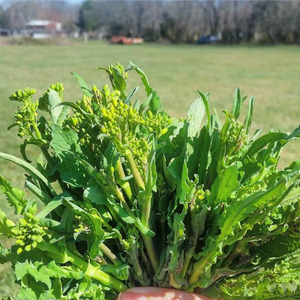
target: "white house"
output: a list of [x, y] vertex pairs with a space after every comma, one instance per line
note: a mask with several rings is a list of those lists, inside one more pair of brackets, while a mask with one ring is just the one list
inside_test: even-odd
[[25, 26], [26, 31], [34, 38], [47, 38], [51, 37], [56, 34], [58, 34], [62, 32], [62, 24], [59, 22], [48, 20], [32, 20], [28, 22], [27, 22]]

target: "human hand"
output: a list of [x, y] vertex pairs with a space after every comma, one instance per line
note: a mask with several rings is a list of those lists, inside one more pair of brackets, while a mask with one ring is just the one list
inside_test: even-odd
[[130, 289], [120, 294], [117, 300], [209, 300], [207, 297], [192, 293], [189, 293], [177, 290], [160, 288], [146, 287], [139, 287], [141, 288], [136, 288]]

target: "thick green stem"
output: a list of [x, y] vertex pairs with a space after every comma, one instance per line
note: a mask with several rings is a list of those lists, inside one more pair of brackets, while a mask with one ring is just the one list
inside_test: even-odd
[[204, 274], [205, 267], [208, 261], [210, 261], [210, 260], [213, 255], [218, 249], [217, 245], [209, 254], [201, 259], [196, 263], [195, 262], [194, 267], [191, 276], [189, 280], [189, 286], [191, 286], [195, 284], [198, 280], [201, 275]]
[[171, 273], [170, 276], [170, 281], [169, 279], [170, 286], [171, 286], [177, 289], [181, 289], [182, 287], [182, 285], [178, 284], [175, 279], [174, 277], [174, 273]]
[[120, 178], [119, 183], [122, 188], [123, 189], [131, 204], [133, 203], [133, 197], [131, 188], [129, 182], [122, 180], [126, 177], [122, 165], [120, 158], [117, 162], [117, 171]]
[[180, 276], [181, 278], [185, 278], [190, 262], [194, 255], [196, 248], [198, 244], [199, 237], [200, 235], [199, 228], [197, 227], [195, 235], [193, 239], [193, 243], [192, 247], [187, 250], [185, 256], [183, 267], [181, 271]]
[[40, 140], [42, 140], [42, 137], [40, 132], [38, 128], [36, 123], [34, 122], [33, 121], [32, 126], [36, 134], [36, 137]]
[[[157, 256], [156, 249], [155, 249], [152, 237], [146, 236], [142, 234], [142, 235], [144, 242], [150, 261], [156, 275], [159, 267], [159, 261]], [[142, 213], [141, 222], [142, 222], [144, 226], [149, 227], [149, 223], [151, 206], [151, 197], [147, 199], [145, 199], [145, 200], [142, 207]]]
[[157, 255], [153, 241], [154, 240], [150, 237], [143, 234], [142, 235], [142, 236], [150, 261], [155, 273], [157, 273], [159, 266], [159, 262], [157, 256]]
[[36, 196], [44, 203], [47, 204], [52, 201], [53, 198], [46, 193], [40, 189], [35, 185], [29, 181], [27, 179], [25, 183], [25, 188], [26, 188], [30, 191]]
[[134, 269], [136, 275], [139, 279], [140, 283], [145, 284], [145, 282], [143, 278], [143, 272], [138, 259], [138, 251], [137, 247], [135, 243], [133, 243], [131, 244], [131, 248], [128, 252], [129, 257]]
[[136, 216], [130, 208], [126, 202], [124, 203], [123, 204], [123, 205], [126, 211], [131, 218], [136, 219]]
[[119, 266], [123, 264], [122, 263], [112, 251], [103, 243], [100, 246], [100, 250], [113, 262], [115, 266]]
[[204, 273], [204, 270], [207, 260], [205, 257], [204, 259], [202, 259], [195, 264], [194, 267], [193, 271], [189, 280], [189, 286], [193, 286], [198, 280], [200, 276]]
[[[157, 273], [159, 266], [159, 262], [154, 245], [152, 238], [143, 234], [142, 233], [142, 237], [149, 257], [150, 261], [155, 273]], [[138, 186], [144, 190], [145, 190], [145, 184], [138, 170], [131, 152], [128, 148], [125, 152], [125, 156], [128, 162], [130, 168], [132, 172], [134, 178]], [[150, 212], [151, 206], [151, 198], [147, 199], [143, 205], [142, 218], [142, 223], [146, 226], [148, 227], [149, 223]]]
[[38, 245], [38, 247], [40, 250], [49, 252], [60, 258], [64, 262], [70, 262], [81, 270], [85, 270], [86, 275], [90, 276], [91, 278], [95, 279], [105, 285], [111, 287], [118, 292], [121, 292], [129, 288], [120, 281], [105, 272], [101, 271], [99, 267], [88, 263], [74, 254], [67, 250], [63, 251], [63, 252], [58, 248], [53, 245], [43, 242]]
[[145, 190], [145, 184], [141, 176], [139, 171], [138, 170], [135, 162], [131, 152], [128, 148], [125, 152], [125, 156], [128, 162], [130, 168], [132, 172], [134, 178], [138, 186], [144, 190]]
[[181, 271], [180, 276], [181, 278], [185, 278], [186, 273], [189, 266], [191, 260], [194, 254], [196, 247], [196, 245], [193, 246], [193, 247], [189, 249], [186, 253], [184, 262], [183, 267]]
[[150, 199], [146, 199], [143, 204], [142, 209], [142, 215], [141, 220], [144, 225], [148, 227], [149, 226], [149, 222], [151, 206], [151, 197]]

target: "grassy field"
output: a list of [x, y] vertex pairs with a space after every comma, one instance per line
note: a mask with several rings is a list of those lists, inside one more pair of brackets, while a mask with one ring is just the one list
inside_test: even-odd
[[[180, 117], [185, 116], [186, 110], [191, 103], [197, 96], [197, 89], [211, 93], [211, 104], [219, 111], [223, 108], [230, 108], [235, 88], [239, 85], [243, 95], [254, 95], [256, 100], [253, 128], [267, 130], [271, 128], [290, 131], [300, 123], [300, 47], [216, 47], [153, 45], [131, 46], [107, 45], [94, 42], [86, 44], [77, 44], [65, 46], [0, 46], [0, 151], [18, 155], [19, 147], [19, 141], [14, 130], [8, 134], [6, 129], [13, 121], [13, 114], [17, 104], [8, 100], [9, 95], [17, 89], [28, 86], [37, 89], [39, 97], [50, 84], [59, 81], [65, 84], [65, 101], [78, 100], [81, 94], [76, 81], [70, 74], [71, 70], [77, 72], [85, 79], [88, 84], [95, 84], [100, 88], [107, 80], [103, 72], [94, 70], [99, 66], [105, 66], [118, 62], [127, 65], [129, 60], [140, 66], [146, 73], [151, 83], [163, 100], [165, 108], [173, 115]], [[13, 277], [8, 265], [0, 266], [0, 297], [14, 290]], [[23, 178], [22, 172], [11, 164], [0, 162], [0, 173], [21, 187]], [[282, 166], [299, 157], [299, 142], [293, 142], [282, 155]], [[140, 79], [132, 73], [133, 81], [132, 85], [140, 85]], [[1, 196], [0, 201], [0, 208], [8, 210]], [[139, 90], [138, 96], [141, 101], [145, 95]], [[7, 244], [6, 240], [2, 242], [3, 246]]]

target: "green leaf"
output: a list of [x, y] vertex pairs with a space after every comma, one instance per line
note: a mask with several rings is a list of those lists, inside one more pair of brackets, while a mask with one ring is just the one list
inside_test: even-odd
[[10, 161], [18, 165], [24, 169], [29, 173], [36, 179], [37, 179], [47, 187], [53, 196], [56, 196], [56, 193], [49, 182], [45, 177], [44, 175], [43, 175], [35, 168], [28, 163], [14, 156], [0, 152], [0, 159], [4, 159], [5, 160]]
[[62, 204], [62, 200], [64, 196], [67, 196], [67, 193], [63, 193], [62, 195], [59, 195], [52, 199], [50, 203], [47, 204], [40, 213], [36, 215], [39, 219], [44, 218]]
[[108, 208], [112, 208], [123, 221], [128, 224], [135, 224], [138, 229], [144, 234], [148, 236], [155, 236], [154, 232], [144, 225], [142, 223], [140, 219], [131, 217], [126, 211], [125, 209], [124, 209], [112, 199], [109, 199], [111, 198], [105, 196], [98, 186], [94, 186], [87, 188], [84, 192], [84, 197], [92, 202], [100, 205], [104, 205]]
[[12, 186], [9, 181], [3, 178], [5, 177], [0, 176], [0, 189], [6, 196], [6, 198], [8, 202], [15, 210], [15, 214], [21, 214], [26, 206], [27, 202], [24, 198], [25, 193], [21, 190]]
[[140, 87], [135, 87], [130, 93], [127, 97], [125, 101], [123, 102], [126, 104], [128, 104], [131, 100], [131, 99], [137, 91], [139, 88]]
[[86, 276], [82, 278], [79, 285], [78, 289], [78, 293], [82, 294], [83, 293], [91, 286], [92, 280], [89, 276]]
[[55, 125], [54, 124], [52, 131], [52, 140], [50, 144], [59, 158], [60, 158], [60, 163], [57, 164], [57, 169], [60, 173], [63, 181], [75, 187], [86, 187], [90, 179], [90, 178], [82, 164], [83, 156], [81, 149], [78, 142], [78, 137], [75, 131]]
[[217, 178], [212, 186], [211, 190], [211, 194], [208, 198], [209, 205], [215, 205], [220, 202], [225, 202], [235, 190], [239, 187], [239, 184], [237, 180], [238, 178], [238, 172], [235, 165], [231, 165], [231, 166], [225, 169]]
[[204, 104], [206, 110], [207, 120], [207, 126], [210, 130], [210, 118], [211, 118], [209, 105], [208, 100], [208, 95], [205, 95], [204, 93], [199, 90], [197, 90]]
[[241, 89], [237, 88], [235, 94], [235, 96], [232, 109], [231, 110], [231, 115], [237, 120], [240, 114], [240, 112], [241, 106], [243, 102], [241, 96], [240, 90]]
[[[18, 255], [15, 255], [8, 250], [3, 248], [1, 244], [0, 245], [0, 264], [4, 264], [8, 262], [15, 262], [16, 260], [16, 256]], [[0, 231], [1, 229], [1, 224], [0, 226]], [[1, 230], [0, 232], [1, 234]]]
[[40, 148], [43, 148], [41, 147], [45, 145], [48, 143], [44, 140], [42, 140], [34, 138], [28, 138], [30, 139], [25, 139], [23, 143], [20, 146], [20, 151], [24, 160], [29, 163], [31, 163], [27, 156], [26, 151], [28, 145], [32, 145], [36, 146]]
[[67, 151], [78, 153], [82, 153], [78, 141], [78, 136], [75, 131], [74, 131], [70, 129], [61, 127], [57, 125], [53, 125], [52, 130], [52, 138], [51, 145], [55, 152], [59, 157], [63, 157], [64, 153]]
[[288, 136], [286, 133], [278, 132], [270, 132], [262, 136], [253, 142], [247, 152], [246, 155], [251, 156], [258, 152], [260, 150], [264, 148], [268, 143], [277, 141], [281, 140], [285, 140]]
[[84, 80], [76, 73], [72, 72], [71, 74], [76, 78], [80, 86], [83, 93], [88, 97], [92, 96], [92, 93], [90, 89]]
[[128, 213], [118, 204], [112, 199], [108, 198], [99, 188], [98, 186], [93, 186], [85, 190], [84, 197], [92, 202], [97, 204], [104, 205], [108, 208], [112, 208], [123, 221], [128, 224], [131, 224], [135, 223], [135, 219], [128, 215]]
[[105, 265], [101, 267], [102, 270], [107, 273], [112, 275], [117, 278], [121, 280], [128, 280], [130, 267], [128, 265], [124, 264], [120, 266], [115, 266]]
[[141, 105], [139, 109], [139, 112], [142, 113], [145, 109], [149, 107], [150, 101], [152, 100], [153, 96], [151, 93], [147, 98]]
[[246, 134], [250, 134], [249, 133], [251, 127], [253, 114], [253, 107], [254, 99], [252, 96], [249, 101], [249, 107], [247, 117], [246, 117], [244, 125], [246, 130]]
[[220, 297], [225, 300], [236, 299], [249, 299], [261, 300], [284, 299], [298, 299], [300, 295], [300, 285], [299, 281], [300, 273], [299, 252], [288, 257], [280, 262], [276, 261], [271, 265], [267, 265], [262, 266], [255, 272], [251, 274], [242, 274], [231, 279], [229, 278], [220, 282], [220, 283], [208, 290], [205, 294], [210, 297]]
[[173, 273], [177, 270], [180, 257], [182, 249], [182, 245], [186, 238], [186, 229], [184, 221], [186, 214], [186, 210], [183, 210], [181, 214], [177, 213], [174, 214], [173, 223], [174, 236], [172, 245], [169, 249], [171, 257], [170, 260], [168, 267], [171, 273]]
[[107, 69], [101, 68], [98, 69], [104, 69], [109, 75], [113, 88], [121, 92], [121, 98], [126, 101], [125, 99], [127, 98], [126, 95], [125, 91], [126, 89], [126, 81], [123, 76], [123, 75], [118, 67], [118, 65], [117, 63], [117, 67], [113, 66], [111, 66]]
[[27, 179], [25, 182], [25, 188], [26, 188], [30, 191], [36, 196], [44, 203], [48, 203], [53, 199], [48, 194], [44, 192], [35, 185], [29, 181]]
[[51, 116], [51, 119], [53, 124], [57, 124], [57, 122], [60, 116], [62, 111], [62, 107], [60, 106], [55, 106], [60, 103], [61, 103], [61, 99], [57, 92], [53, 90], [50, 90], [49, 95], [49, 108]]
[[[15, 267], [15, 273], [17, 280], [21, 280], [26, 276], [30, 275], [37, 283], [40, 282], [43, 284], [46, 284], [48, 288], [51, 288], [51, 281], [47, 273], [46, 269], [43, 265], [43, 263], [37, 262], [33, 264], [27, 260], [24, 263], [18, 262]], [[38, 267], [42, 267], [40, 268], [38, 270]]]
[[149, 103], [149, 108], [151, 112], [155, 114], [162, 108], [162, 104], [160, 98], [157, 94], [155, 90], [153, 90], [149, 83], [148, 79], [144, 72], [137, 66], [131, 62], [130, 61], [130, 65], [131, 69], [136, 71], [141, 77], [143, 84], [145, 88], [146, 93], [148, 97], [151, 95], [152, 95], [151, 99]]
[[249, 215], [254, 211], [263, 206], [268, 202], [270, 206], [270, 201], [278, 198], [282, 194], [286, 187], [286, 183], [284, 179], [283, 179], [272, 187], [265, 191], [256, 192], [252, 194], [242, 201], [240, 201], [230, 206], [227, 211], [220, 219], [220, 227], [222, 230], [220, 235], [222, 239], [231, 233], [233, 227], [240, 222], [245, 219], [247, 215]]
[[[56, 124], [61, 126], [63, 123], [63, 122], [68, 115], [69, 113], [69, 107], [65, 106], [63, 106], [63, 108], [57, 120]], [[57, 105], [55, 108], [55, 110], [57, 106], [58, 107]]]
[[100, 244], [103, 242], [104, 234], [102, 227], [101, 216], [100, 218], [99, 214], [96, 209], [92, 209], [90, 214], [72, 202], [72, 198], [70, 197], [63, 197], [62, 201], [64, 205], [74, 212], [76, 214], [83, 216], [85, 219], [89, 221], [92, 226], [91, 235], [94, 238], [90, 241], [88, 241], [89, 245], [89, 254], [92, 259], [94, 259], [99, 253]]
[[205, 105], [201, 97], [195, 100], [195, 101], [190, 107], [188, 110], [188, 116], [187, 120], [189, 124], [188, 131], [188, 136], [191, 137], [195, 137], [200, 131], [201, 127], [201, 123], [205, 114]]
[[19, 292], [18, 294], [18, 298], [16, 299], [21, 300], [29, 300], [27, 299], [34, 300], [38, 300], [38, 299], [35, 293], [32, 288], [26, 287], [22, 287]]
[[296, 138], [300, 138], [300, 126], [299, 126], [288, 136], [288, 140]]

